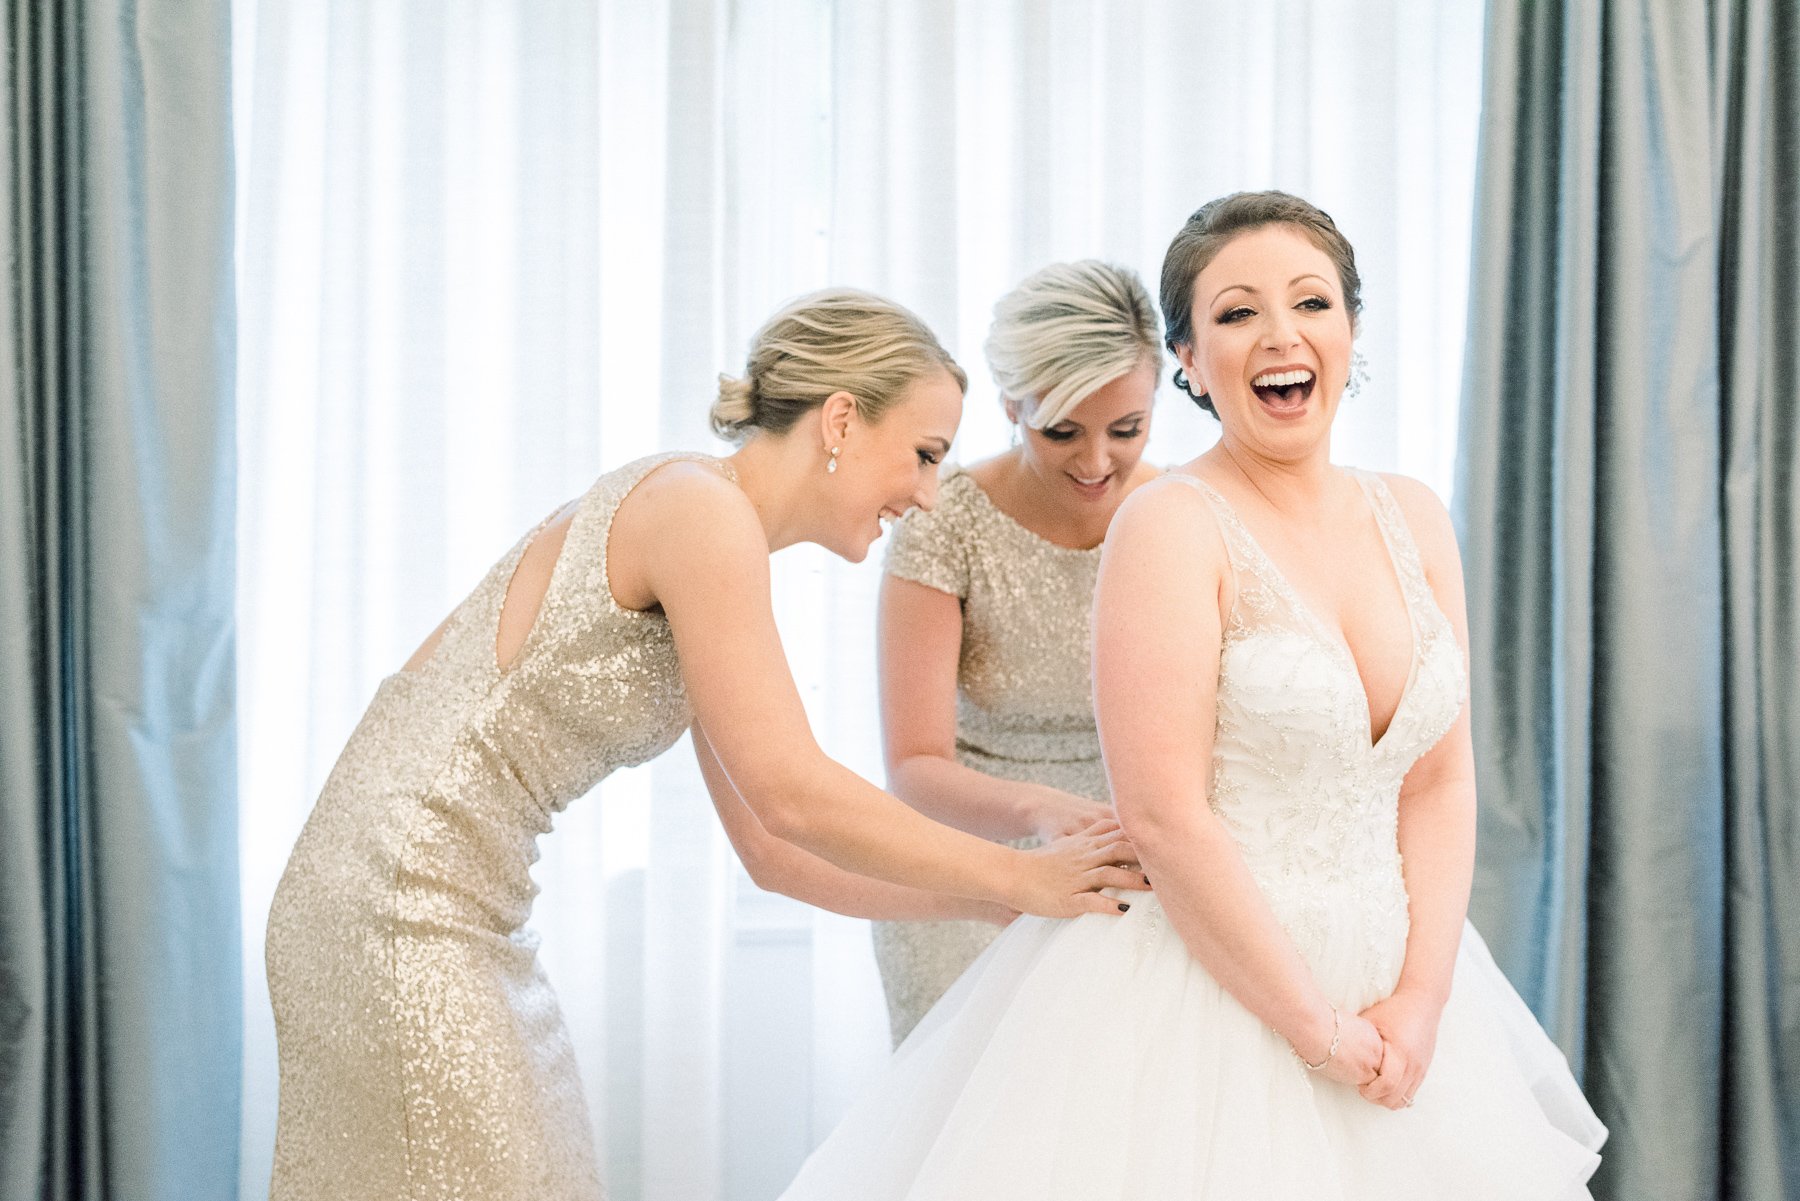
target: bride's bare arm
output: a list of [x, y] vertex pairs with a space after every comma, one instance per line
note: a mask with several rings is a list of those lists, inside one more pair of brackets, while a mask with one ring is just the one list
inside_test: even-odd
[[[1326, 1058], [1335, 1030], [1331, 1006], [1271, 910], [1231, 836], [1207, 804], [1222, 634], [1219, 597], [1229, 578], [1225, 549], [1203, 497], [1186, 485], [1170, 480], [1147, 484], [1129, 497], [1113, 520], [1103, 552], [1095, 600], [1093, 663], [1097, 721], [1115, 805], [1172, 924], [1200, 964], [1235, 998], [1313, 1063]], [[1324, 1072], [1335, 1079], [1358, 1085], [1375, 1075], [1382, 1041], [1370, 1023], [1345, 1012], [1339, 1049]]]
[[[1438, 1021], [1449, 993], [1471, 889], [1475, 846], [1475, 777], [1469, 709], [1466, 702], [1451, 729], [1409, 771], [1399, 796], [1398, 837], [1409, 904], [1409, 930], [1402, 972], [1392, 995], [1365, 1011], [1390, 1044], [1389, 1061], [1364, 1094], [1379, 1103], [1412, 1096], [1424, 1076], [1434, 1051]], [[1412, 532], [1438, 604], [1454, 630], [1466, 668], [1469, 659], [1466, 608], [1460, 558], [1451, 521], [1441, 502], [1425, 485], [1403, 477], [1388, 476], [1389, 483]]]
[[695, 723], [690, 732], [699, 766], [725, 831], [753, 881], [763, 889], [778, 892], [817, 907], [853, 917], [883, 920], [981, 920], [1004, 924], [1015, 914], [999, 904], [910, 888], [847, 872], [768, 833], [743, 801], [719, 765], [701, 726]]
[[744, 493], [705, 467], [678, 465], [651, 474], [619, 507], [609, 543], [609, 576], [615, 595], [634, 608], [660, 604], [672, 629], [690, 702], [724, 774], [767, 832], [850, 872], [907, 886], [1001, 904], [1022, 911], [1056, 916], [1119, 911], [1119, 903], [1091, 890], [1100, 886], [1141, 887], [1141, 876], [1115, 865], [1135, 858], [1115, 827], [1036, 852], [1017, 852], [933, 822], [825, 756], [814, 739], [785, 658], [771, 610], [767, 538]]

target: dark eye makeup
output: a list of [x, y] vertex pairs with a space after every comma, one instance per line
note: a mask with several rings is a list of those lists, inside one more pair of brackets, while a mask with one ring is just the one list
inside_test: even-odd
[[[1226, 310], [1215, 318], [1216, 324], [1235, 324], [1254, 314], [1255, 310], [1249, 306], [1239, 305]], [[1301, 300], [1294, 306], [1312, 312], [1322, 312], [1333, 308], [1332, 303], [1328, 298], [1316, 295], [1310, 295]]]

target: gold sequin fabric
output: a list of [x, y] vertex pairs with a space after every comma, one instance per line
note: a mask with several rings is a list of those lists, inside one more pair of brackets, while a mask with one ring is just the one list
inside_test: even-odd
[[618, 607], [606, 580], [606, 543], [617, 505], [647, 473], [681, 454], [638, 461], [601, 477], [579, 502], [534, 624], [515, 660], [503, 672], [495, 661], [498, 621], [509, 583], [534, 530], [497, 563], [450, 617], [441, 640], [424, 665], [383, 681], [327, 780], [277, 889], [269, 919], [266, 963], [278, 1037], [280, 1090], [273, 1201], [597, 1201], [603, 1194], [570, 1041], [526, 923], [536, 889], [528, 872], [555, 814], [616, 768], [649, 760], [675, 742], [691, 720], [671, 635], [662, 616]]
[[[960, 598], [963, 623], [957, 690], [956, 753], [959, 763], [996, 778], [1041, 784], [1092, 799], [1109, 799], [1092, 708], [1089, 651], [1090, 614], [1100, 550], [1062, 547], [1036, 535], [1000, 510], [965, 470], [946, 472], [935, 509], [910, 511], [891, 532], [885, 571]], [[895, 1044], [899, 1043], [996, 935], [997, 927], [977, 922], [877, 922], [873, 934]]]

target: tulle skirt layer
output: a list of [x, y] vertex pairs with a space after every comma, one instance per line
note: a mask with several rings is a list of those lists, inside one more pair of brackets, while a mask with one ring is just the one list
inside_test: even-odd
[[1563, 1058], [1501, 973], [1473, 928], [1467, 926], [1432, 1066], [1410, 1109], [1389, 1111], [1303, 1069], [1282, 1039], [1260, 1023], [1196, 964], [1151, 897], [1120, 919], [1095, 915], [1063, 921], [1021, 917], [980, 957], [897, 1052], [885, 1074], [808, 1161], [784, 1197], [788, 1201], [1173, 1201], [1192, 1198], [1273, 1201], [1568, 1201], [1584, 1198], [1606, 1131], [1582, 1096]]

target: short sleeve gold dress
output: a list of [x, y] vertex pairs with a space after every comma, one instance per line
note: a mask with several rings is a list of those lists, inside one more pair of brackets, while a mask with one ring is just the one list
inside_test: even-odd
[[[910, 511], [891, 532], [885, 571], [957, 597], [961, 601], [963, 624], [957, 688], [956, 757], [962, 765], [998, 778], [1041, 784], [1095, 800], [1109, 800], [1092, 707], [1088, 624], [1101, 550], [1060, 547], [1025, 528], [999, 509], [965, 470], [946, 471], [935, 509]], [[996, 935], [997, 927], [981, 922], [877, 922], [874, 931], [875, 951], [888, 1003], [893, 1041], [899, 1043]]]
[[495, 566], [450, 617], [441, 641], [423, 665], [384, 680], [327, 780], [278, 886], [269, 920], [266, 963], [278, 1034], [280, 1098], [272, 1193], [273, 1201], [448, 1201], [599, 1201], [602, 1191], [571, 1045], [526, 923], [536, 889], [528, 873], [556, 813], [618, 767], [645, 762], [670, 746], [691, 722], [670, 629], [661, 615], [621, 608], [607, 585], [606, 546], [613, 515], [633, 486], [680, 454], [637, 461], [601, 477], [579, 503], [536, 620], [516, 659], [502, 672], [496, 662], [496, 634], [505, 593], [532, 532]]

